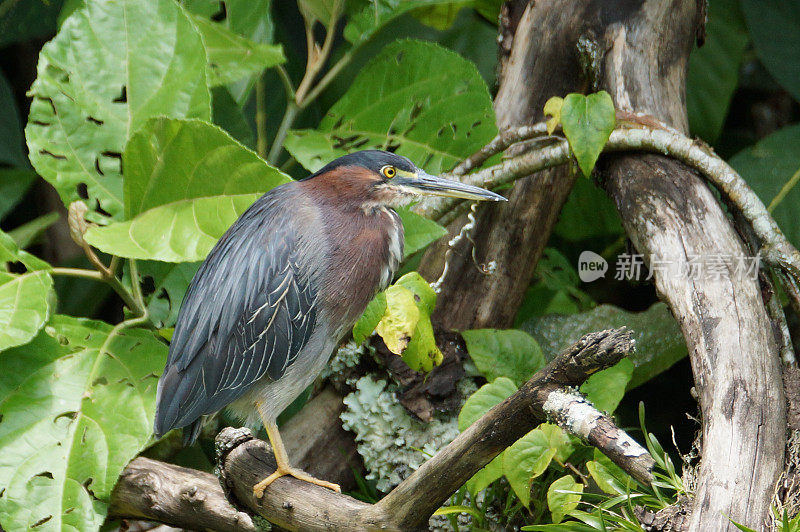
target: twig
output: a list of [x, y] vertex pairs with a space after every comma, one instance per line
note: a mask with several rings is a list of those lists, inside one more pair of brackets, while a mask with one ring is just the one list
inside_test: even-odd
[[264, 160], [267, 155], [267, 134], [266, 129], [267, 125], [266, 108], [266, 86], [264, 78], [264, 73], [260, 73], [256, 83], [256, 107], [255, 118], [257, 141], [257, 154]]
[[460, 176], [466, 174], [474, 168], [480, 167], [487, 159], [496, 154], [504, 151], [513, 144], [536, 137], [540, 137], [547, 134], [547, 128], [545, 123], [538, 123], [537, 124], [521, 126], [504, 130], [491, 141], [477, 152], [464, 160], [451, 170], [448, 174], [452, 176]]

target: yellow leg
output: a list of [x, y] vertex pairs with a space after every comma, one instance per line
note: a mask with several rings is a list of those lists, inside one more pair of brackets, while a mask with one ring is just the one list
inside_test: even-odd
[[253, 487], [253, 493], [258, 498], [262, 497], [265, 489], [275, 480], [285, 475], [289, 475], [301, 480], [327, 488], [337, 492], [341, 492], [341, 487], [337, 484], [318, 479], [299, 469], [295, 468], [290, 465], [288, 455], [282, 442], [277, 426], [274, 422], [269, 422], [264, 419], [264, 425], [276, 459], [277, 465], [276, 471], [260, 482]]

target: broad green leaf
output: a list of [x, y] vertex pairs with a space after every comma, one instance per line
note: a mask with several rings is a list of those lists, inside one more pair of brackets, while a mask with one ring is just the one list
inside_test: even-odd
[[490, 381], [500, 377], [506, 377], [510, 379], [518, 386], [530, 379], [536, 371], [545, 364], [543, 353], [535, 339], [525, 332], [517, 330], [477, 329], [461, 332], [466, 343], [469, 354], [479, 371]]
[[146, 294], [146, 302], [149, 315], [158, 328], [171, 327], [175, 324], [180, 307], [189, 284], [201, 264], [196, 262], [178, 263], [171, 263], [151, 261], [140, 261], [138, 265], [144, 287], [152, 286], [152, 292]]
[[298, 8], [305, 19], [311, 24], [317, 21], [327, 28], [329, 27], [333, 18], [337, 17], [341, 14], [345, 4], [345, 0], [298, 0]]
[[429, 7], [422, 7], [412, 10], [411, 14], [422, 23], [438, 30], [443, 31], [453, 26], [457, 16], [463, 7], [476, 3], [468, 0], [454, 1], [433, 5]]
[[44, 46], [40, 55], [37, 78], [31, 89], [32, 102], [26, 134], [31, 161], [38, 172], [56, 188], [65, 205], [86, 196], [113, 219], [121, 219], [123, 207], [120, 157], [128, 137], [153, 116], [211, 118], [210, 100], [205, 71], [205, 52], [199, 35], [186, 14], [173, 0], [156, 0], [145, 2], [137, 0], [104, 0], [90, 3], [75, 12], [65, 21], [56, 37]]
[[234, 82], [251, 75], [259, 74], [264, 70], [282, 63], [286, 62], [281, 45], [263, 44], [251, 41], [239, 35], [222, 24], [217, 23], [199, 16], [193, 16], [192, 19], [200, 32], [206, 51], [208, 61], [209, 85], [216, 86]]
[[597, 449], [594, 452], [593, 460], [586, 462], [587, 469], [599, 488], [606, 493], [613, 495], [622, 495], [629, 493], [631, 486], [635, 485], [635, 481], [619, 467]]
[[513, 381], [505, 377], [499, 377], [493, 381], [482, 386], [466, 400], [458, 416], [458, 424], [459, 430], [463, 432], [465, 430], [493, 407], [499, 404], [518, 390]]
[[111, 491], [124, 467], [147, 443], [151, 436], [157, 379], [166, 361], [167, 347], [149, 331], [133, 329], [121, 331], [101, 322], [58, 316], [31, 343], [4, 354], [4, 370], [0, 376], [0, 483], [5, 488], [0, 500], [0, 521], [4, 529], [56, 531], [67, 530], [98, 530], [104, 521]]
[[125, 217], [132, 218], [152, 208], [184, 200], [219, 196], [263, 193], [276, 186], [291, 181], [288, 176], [269, 165], [218, 127], [199, 120], [178, 120], [166, 118], [157, 118], [148, 122], [143, 129], [133, 136], [126, 147], [123, 159], [125, 170]]
[[397, 17], [413, 9], [420, 8], [420, 15], [424, 22], [438, 27], [443, 23], [441, 10], [435, 11], [430, 11], [437, 8], [448, 9], [449, 6], [457, 6], [457, 10], [466, 5], [473, 3], [463, 0], [371, 0], [367, 2], [355, 3], [348, 19], [348, 23], [344, 30], [344, 37], [356, 47], [370, 38], [381, 28]]
[[473, 475], [466, 483], [467, 490], [474, 496], [494, 482], [503, 476], [503, 463], [505, 452], [504, 450], [483, 468]]
[[396, 210], [403, 223], [405, 235], [404, 255], [407, 257], [418, 251], [447, 234], [447, 230], [439, 224], [432, 220], [423, 217], [406, 208], [398, 208]]
[[84, 236], [87, 242], [103, 252], [127, 258], [154, 260], [168, 262], [193, 262], [203, 260], [217, 241], [241, 214], [258, 198], [261, 194], [242, 194], [226, 196], [215, 196], [174, 202], [150, 209], [128, 221], [90, 228]]
[[385, 312], [375, 330], [383, 339], [388, 349], [394, 354], [402, 354], [408, 345], [420, 319], [420, 310], [411, 291], [400, 285], [396, 284], [391, 286], [385, 291], [387, 304]]
[[542, 431], [535, 428], [504, 451], [503, 472], [513, 490], [525, 507], [529, 506], [530, 500], [530, 489], [532, 480], [542, 474], [548, 467], [557, 450], [549, 445], [548, 439]]
[[552, 360], [560, 351], [573, 343], [585, 334], [604, 329], [626, 326], [631, 330], [637, 349], [629, 358], [634, 363], [634, 370], [627, 389], [633, 389], [666, 370], [687, 354], [685, 341], [677, 323], [667, 307], [662, 303], [656, 303], [645, 312], [628, 312], [612, 305], [601, 305], [587, 312], [567, 316], [551, 315], [533, 318], [520, 324], [520, 328], [530, 333], [538, 342], [544, 353], [546, 360]]
[[797, 53], [800, 48], [800, 4], [795, 0], [742, 0], [740, 4], [759, 58], [772, 76], [800, 102], [800, 58]]
[[0, 165], [9, 165], [19, 167], [28, 167], [28, 162], [23, 149], [23, 142], [22, 129], [15, 100], [9, 84], [1, 70], [0, 72]]
[[8, 268], [6, 263], [11, 263], [18, 262], [22, 264], [29, 270], [37, 270], [48, 269], [49, 265], [44, 261], [25, 251], [20, 249], [18, 245], [10, 235], [4, 232], [0, 231], [0, 270], [6, 271]]
[[[41, 328], [47, 320], [49, 313], [48, 296], [52, 288], [53, 281], [49, 273], [45, 270], [38, 270], [16, 275], [0, 271], [0, 351], [29, 342]], [[2, 353], [3, 360], [10, 355]]]
[[549, 423], [542, 423], [536, 430], [541, 431], [549, 446], [557, 451], [553, 458], [558, 462], [563, 463], [571, 456], [575, 449], [570, 438], [559, 426]]
[[547, 496], [548, 507], [552, 516], [553, 523], [560, 523], [567, 514], [576, 508], [581, 498], [581, 494], [584, 488], [583, 484], [576, 482], [571, 475], [565, 475], [552, 483], [548, 489]]
[[368, 305], [360, 319], [356, 323], [353, 328], [353, 340], [359, 345], [374, 332], [378, 324], [381, 320], [387, 308], [387, 298], [385, 292], [379, 292]]
[[411, 291], [415, 295], [415, 300], [422, 311], [429, 315], [434, 311], [437, 296], [428, 283], [419, 273], [414, 271], [404, 275], [397, 280], [395, 284], [403, 286]]
[[391, 149], [407, 157], [431, 173], [437, 173], [450, 168], [493, 138], [497, 132], [489, 93], [474, 64], [435, 44], [415, 41], [399, 41], [389, 45], [360, 72], [345, 95], [328, 111], [317, 131], [294, 131], [287, 138], [285, 146], [295, 158], [309, 170], [317, 169], [327, 162], [349, 151], [368, 148]]
[[791, 242], [796, 246], [800, 246], [800, 224], [796, 223], [800, 215], [800, 151], [800, 125], [792, 125], [784, 128], [772, 134], [734, 156], [729, 162], [743, 177], [768, 207], [776, 221]]
[[713, 144], [719, 136], [733, 95], [738, 83], [740, 65], [750, 39], [743, 19], [738, 0], [711, 0], [708, 4], [708, 18], [705, 28], [705, 43], [690, 54], [686, 86], [686, 102], [691, 133]]
[[596, 162], [616, 123], [614, 104], [609, 94], [603, 90], [594, 94], [586, 95], [574, 93], [567, 95], [564, 99], [560, 114], [563, 131], [577, 160], [579, 166], [586, 177], [590, 176]]
[[610, 413], [614, 411], [624, 395], [627, 386], [632, 376], [634, 369], [633, 362], [629, 359], [624, 359], [615, 365], [590, 376], [580, 388], [581, 392], [592, 402], [598, 410]]
[[0, 219], [4, 218], [24, 197], [37, 178], [37, 174], [32, 170], [8, 168], [0, 169]]

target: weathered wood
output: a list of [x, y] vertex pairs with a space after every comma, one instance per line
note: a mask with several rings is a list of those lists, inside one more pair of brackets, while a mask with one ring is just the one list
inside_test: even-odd
[[[539, 172], [516, 182], [508, 197], [509, 202], [480, 209], [474, 236], [478, 259], [483, 262], [497, 261], [497, 272], [486, 276], [473, 264], [470, 244], [465, 241], [452, 256], [449, 271], [438, 299], [434, 318], [446, 329], [461, 329], [487, 327], [510, 327], [564, 202], [575, 179], [566, 167]], [[509, 2], [505, 9], [501, 46], [504, 57], [499, 89], [494, 105], [499, 129], [535, 123], [543, 119], [542, 106], [550, 97], [582, 89], [583, 83], [579, 66], [568, 58], [574, 57], [574, 45], [581, 22], [581, 9], [564, 8], [564, 3], [550, 0], [546, 2]], [[448, 239], [443, 239], [425, 254], [419, 271], [428, 279], [436, 279], [441, 272]], [[451, 239], [466, 222], [464, 216], [448, 225]]]
[[[690, 523], [690, 530], [736, 530], [730, 520], [761, 530], [766, 524], [771, 500], [782, 465], [787, 433], [778, 350], [757, 281], [737, 274], [731, 265], [719, 277], [708, 275], [696, 280], [678, 268], [692, 257], [746, 257], [746, 249], [712, 192], [692, 170], [678, 162], [654, 155], [614, 155], [605, 160], [605, 186], [618, 208], [626, 231], [647, 262], [658, 260], [669, 266], [655, 273], [655, 285], [682, 327], [688, 345], [703, 417], [702, 457]], [[619, 109], [652, 115], [679, 130], [686, 132], [685, 79], [688, 58], [699, 22], [695, 0], [650, 1], [598, 8], [583, 36], [603, 51], [596, 61], [599, 87], [609, 91]]]
[[213, 530], [221, 532], [256, 532], [257, 528], [248, 513], [239, 511], [228, 502], [217, 478], [211, 474], [170, 464], [139, 456], [125, 468], [112, 494], [112, 502], [109, 512], [110, 518], [124, 518], [152, 520], [191, 530]]

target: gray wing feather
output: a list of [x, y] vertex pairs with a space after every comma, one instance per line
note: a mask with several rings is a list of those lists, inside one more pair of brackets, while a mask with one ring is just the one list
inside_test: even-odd
[[290, 224], [276, 207], [275, 194], [267, 194], [255, 203], [223, 236], [198, 271], [190, 285], [181, 308], [170, 348], [167, 365], [159, 383], [155, 428], [156, 435], [193, 423], [202, 416], [220, 410], [241, 396], [257, 381], [263, 378], [278, 379], [294, 361], [312, 334], [316, 321], [315, 288], [301, 269], [296, 256], [296, 236]]

